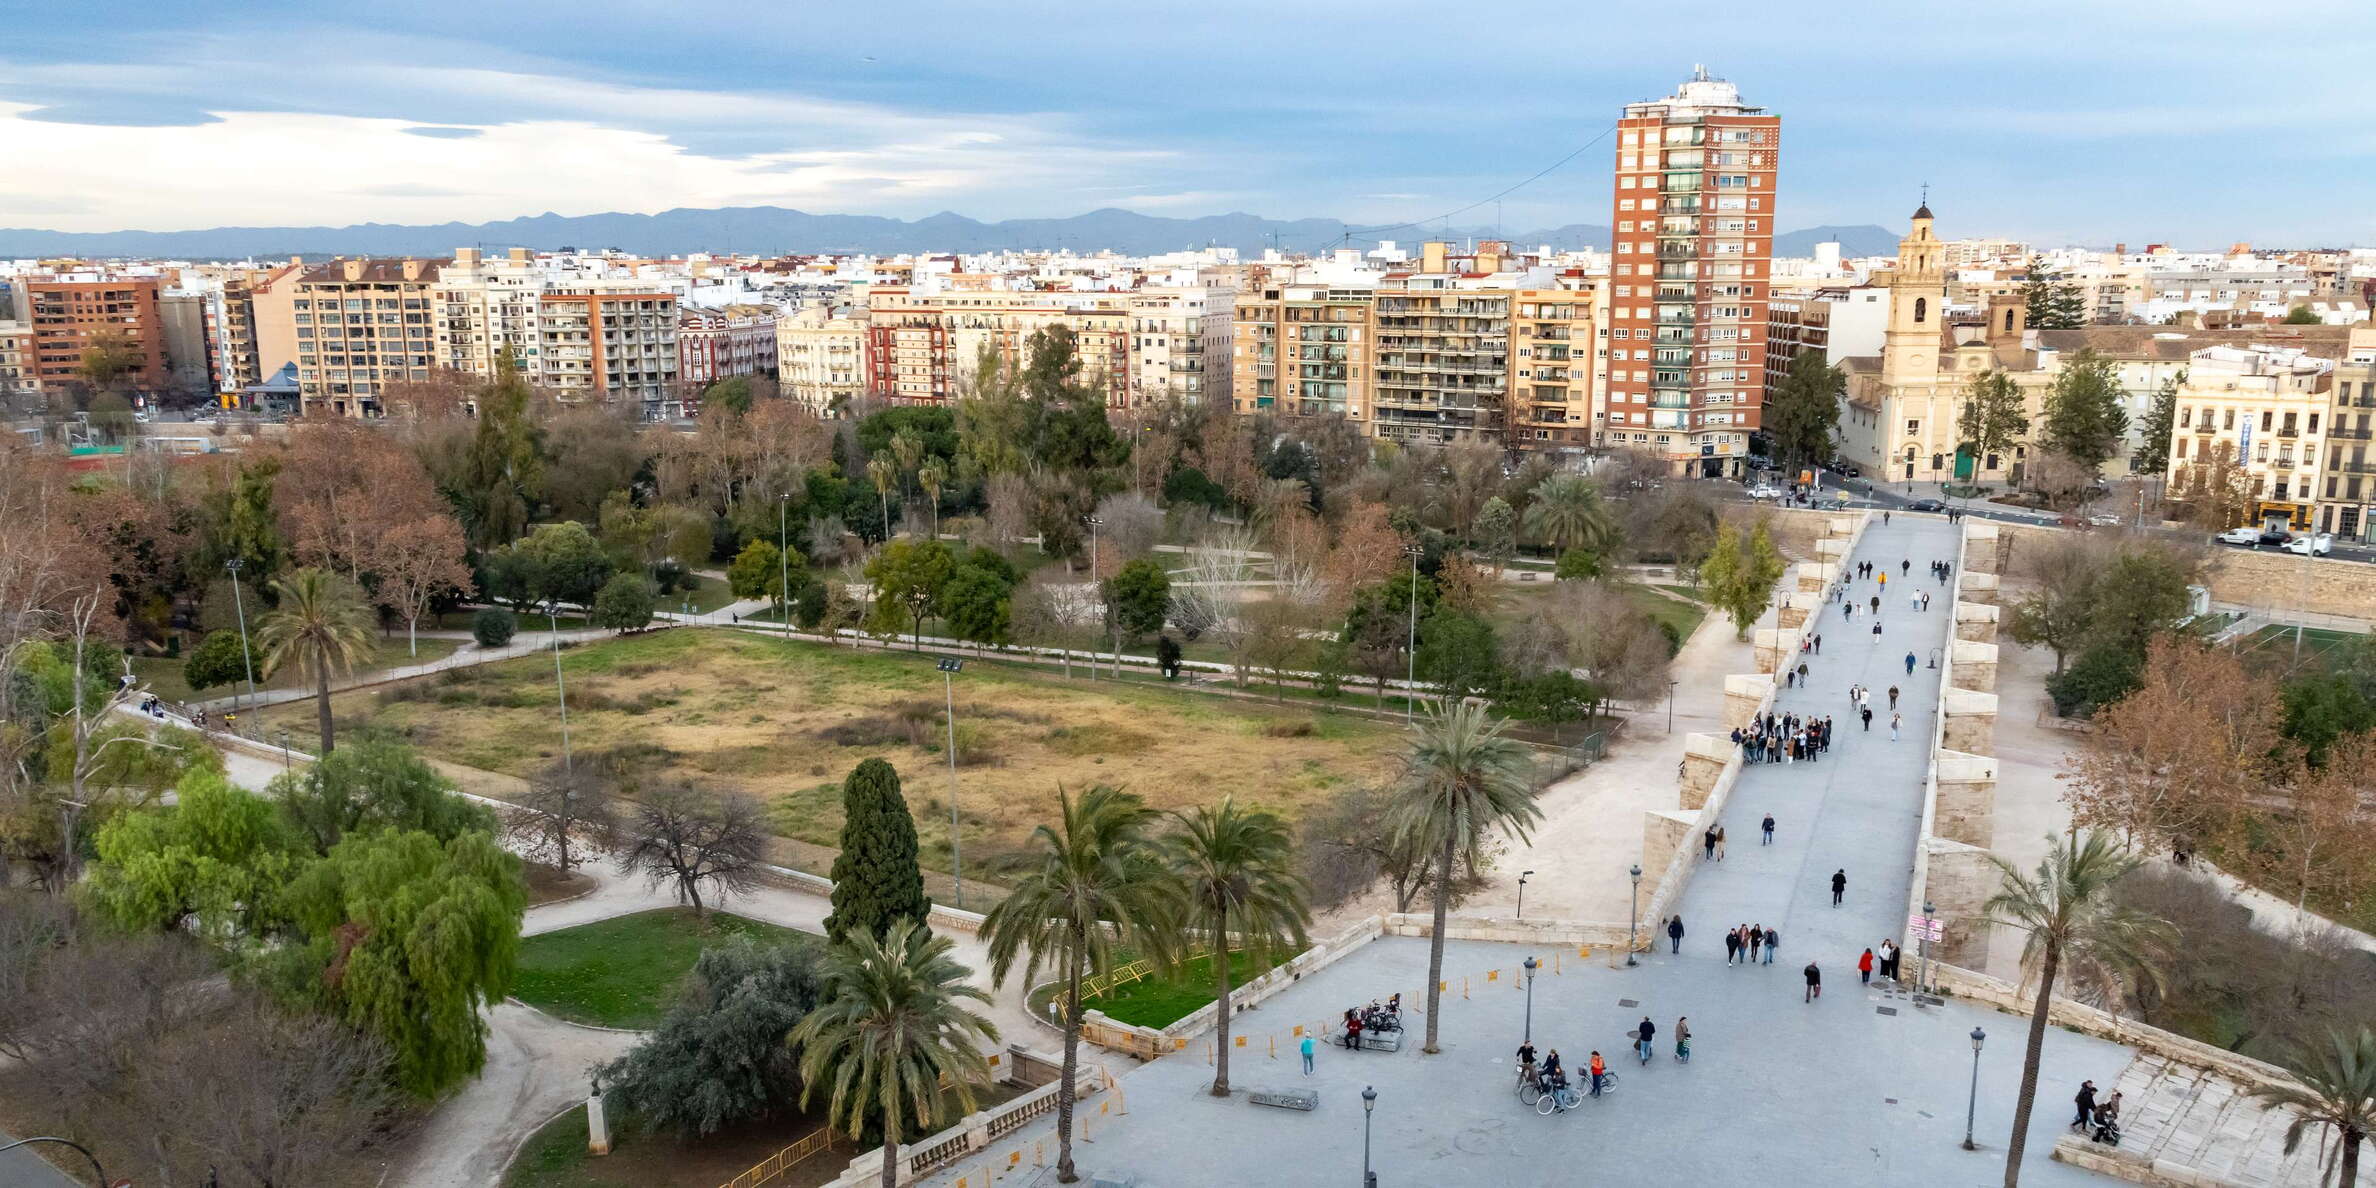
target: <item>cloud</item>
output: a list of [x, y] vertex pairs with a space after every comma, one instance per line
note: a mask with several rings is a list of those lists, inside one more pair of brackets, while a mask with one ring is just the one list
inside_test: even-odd
[[1237, 200], [1240, 195], [1228, 191], [1192, 190], [1167, 193], [1142, 194], [1119, 197], [1110, 200], [1112, 205], [1132, 209], [1171, 209], [1191, 207], [1207, 210], [1219, 209], [1229, 203]]
[[483, 135], [484, 129], [468, 127], [432, 126], [421, 126], [401, 129], [407, 134], [436, 139], [467, 139]]

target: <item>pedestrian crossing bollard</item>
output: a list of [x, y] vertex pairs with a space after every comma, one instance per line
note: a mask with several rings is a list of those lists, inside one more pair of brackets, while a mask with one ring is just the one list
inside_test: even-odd
[[1487, 970], [1486, 977], [1487, 982], [1493, 982], [1498, 980], [1499, 969]]
[[1276, 1041], [1277, 1037], [1274, 1035], [1269, 1038], [1269, 1058], [1273, 1060], [1277, 1060], [1277, 1045]]
[[1462, 988], [1461, 995], [1464, 1000], [1469, 999], [1469, 977], [1465, 975], [1462, 978]]

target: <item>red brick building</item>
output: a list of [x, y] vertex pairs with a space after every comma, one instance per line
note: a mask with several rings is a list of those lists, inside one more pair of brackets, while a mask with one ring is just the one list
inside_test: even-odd
[[28, 377], [40, 390], [55, 391], [85, 383], [85, 364], [94, 346], [111, 340], [129, 351], [131, 366], [122, 373], [120, 382], [142, 390], [162, 386], [169, 375], [159, 305], [159, 280], [154, 277], [100, 277], [31, 279], [24, 284], [31, 335], [31, 357], [23, 363]]

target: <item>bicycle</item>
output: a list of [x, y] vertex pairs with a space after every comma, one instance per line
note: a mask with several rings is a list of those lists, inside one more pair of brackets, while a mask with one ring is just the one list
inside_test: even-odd
[[1516, 1091], [1518, 1098], [1523, 1105], [1532, 1106], [1544, 1094], [1536, 1072], [1537, 1065], [1525, 1065], [1520, 1069]]
[[1542, 1094], [1534, 1107], [1539, 1116], [1549, 1116], [1555, 1113], [1574, 1109], [1582, 1103], [1583, 1093], [1573, 1085], [1561, 1087], [1554, 1091]]

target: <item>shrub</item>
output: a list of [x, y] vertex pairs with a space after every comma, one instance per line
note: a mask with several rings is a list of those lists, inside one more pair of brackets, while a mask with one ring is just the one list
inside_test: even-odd
[[496, 648], [508, 644], [517, 632], [517, 617], [510, 611], [498, 608], [484, 608], [475, 613], [472, 622], [472, 632], [474, 640], [483, 647]]
[[246, 677], [248, 657], [243, 654], [242, 641], [235, 632], [216, 631], [209, 634], [183, 663], [183, 680], [194, 690], [204, 690], [212, 687], [237, 683]]

